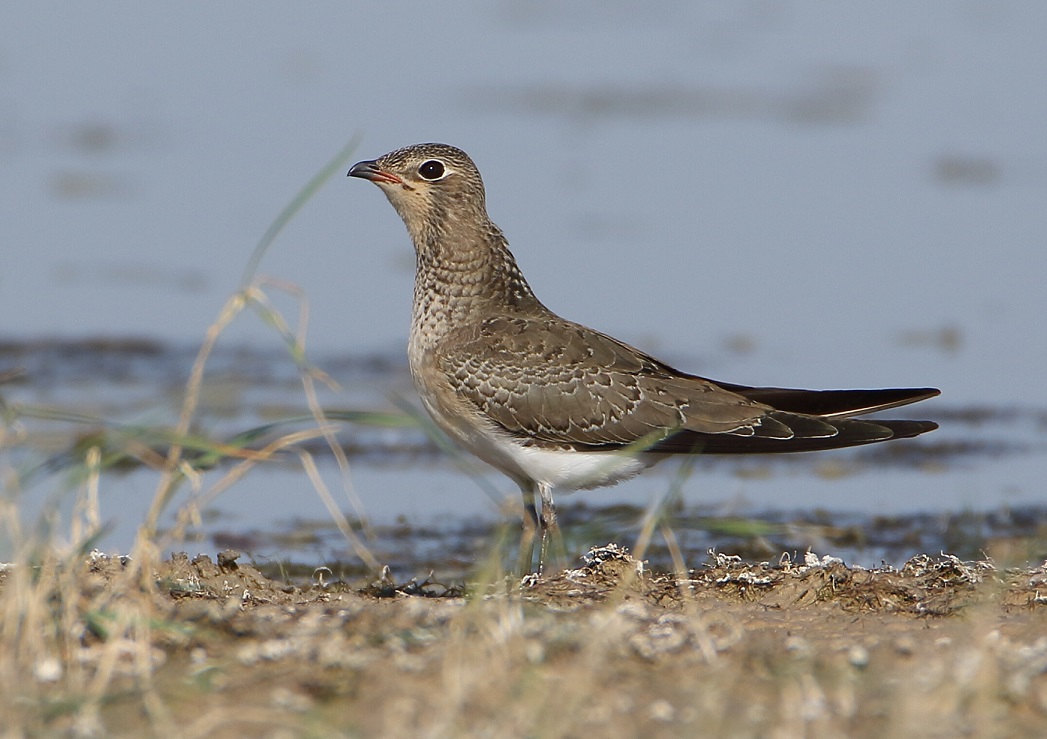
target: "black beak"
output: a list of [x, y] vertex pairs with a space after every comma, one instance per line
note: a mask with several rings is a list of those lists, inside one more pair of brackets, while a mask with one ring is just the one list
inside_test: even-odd
[[369, 179], [380, 170], [375, 160], [364, 160], [353, 165], [346, 175]]
[[348, 170], [347, 176], [357, 177], [377, 183], [381, 183], [402, 184], [402, 180], [396, 175], [381, 169], [376, 160], [367, 160], [356, 163]]

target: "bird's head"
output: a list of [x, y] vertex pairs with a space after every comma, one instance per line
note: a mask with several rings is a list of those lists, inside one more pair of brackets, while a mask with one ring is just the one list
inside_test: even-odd
[[393, 151], [374, 160], [361, 161], [352, 166], [347, 175], [369, 180], [379, 186], [402, 218], [416, 245], [445, 233], [483, 227], [489, 223], [486, 211], [484, 186], [478, 169], [465, 152], [446, 144], [429, 143], [413, 145]]

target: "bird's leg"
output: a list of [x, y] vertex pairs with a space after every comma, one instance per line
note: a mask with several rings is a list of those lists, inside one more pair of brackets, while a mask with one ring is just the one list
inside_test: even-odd
[[537, 487], [541, 498], [541, 512], [539, 519], [542, 537], [539, 560], [539, 574], [543, 572], [547, 554], [551, 542], [553, 549], [553, 554], [559, 565], [566, 563], [566, 551], [562, 536], [556, 520], [556, 512], [551, 490], [551, 486], [545, 483], [538, 483]]
[[536, 530], [541, 526], [535, 503], [535, 485], [530, 482], [520, 483], [523, 502], [523, 525], [516, 569], [518, 577], [531, 573], [533, 564], [535, 537]]

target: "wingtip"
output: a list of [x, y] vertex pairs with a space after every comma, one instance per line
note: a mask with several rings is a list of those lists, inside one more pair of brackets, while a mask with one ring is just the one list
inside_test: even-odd
[[903, 421], [895, 421], [877, 422], [888, 426], [893, 432], [893, 438], [897, 439], [908, 438], [912, 438], [935, 430], [939, 428], [939, 424], [933, 421], [921, 420], [907, 420]]

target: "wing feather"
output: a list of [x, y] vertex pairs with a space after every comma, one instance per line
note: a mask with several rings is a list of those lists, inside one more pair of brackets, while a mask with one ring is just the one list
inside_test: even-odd
[[916, 435], [937, 427], [926, 421], [856, 421], [848, 417], [932, 397], [938, 392], [929, 388], [843, 391], [816, 391], [723, 384], [678, 371], [640, 351], [603, 334], [571, 322], [535, 317], [494, 317], [450, 335], [437, 349], [438, 361], [454, 392], [510, 433], [540, 443], [598, 449], [615, 449], [643, 443], [653, 452], [765, 453], [827, 449]]

